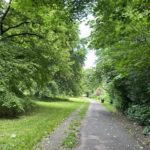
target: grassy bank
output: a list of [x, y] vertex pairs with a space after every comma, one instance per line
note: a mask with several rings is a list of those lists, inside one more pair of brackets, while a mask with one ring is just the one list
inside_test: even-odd
[[108, 111], [112, 112], [116, 112], [117, 111], [114, 105], [112, 105], [107, 101], [106, 101], [103, 103], [102, 104]]
[[48, 134], [52, 132], [63, 120], [69, 116], [71, 112], [75, 111], [78, 107], [82, 105], [83, 101], [78, 99], [71, 99], [70, 101], [54, 102], [36, 102], [38, 106], [38, 107], [35, 112], [27, 116], [23, 116], [17, 119], [0, 119], [0, 149], [3, 150], [10, 150], [14, 149], [21, 150], [29, 150], [33, 149], [33, 146], [39, 141], [40, 141], [43, 136]]

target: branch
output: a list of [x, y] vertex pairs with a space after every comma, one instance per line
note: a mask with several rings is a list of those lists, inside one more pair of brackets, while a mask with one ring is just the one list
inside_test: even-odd
[[3, 34], [10, 30], [11, 29], [13, 29], [21, 26], [25, 24], [29, 24], [31, 22], [26, 22], [28, 21], [24, 22], [23, 22], [13, 26], [6, 28], [8, 29], [3, 30]]
[[20, 36], [34, 36], [39, 38], [43, 38], [44, 37], [35, 33], [30, 33], [26, 32], [24, 33], [20, 33], [14, 34], [1, 38], [0, 41], [2, 41], [6, 39]]
[[3, 23], [10, 9], [10, 8], [12, 1], [13, 0], [10, 0], [7, 8], [1, 19], [0, 26], [0, 35], [4, 34], [3, 33]]
[[16, 44], [20, 44], [19, 45], [21, 44], [28, 43], [33, 43], [31, 39], [29, 38], [22, 40], [17, 40], [12, 38], [11, 41], [12, 42]]

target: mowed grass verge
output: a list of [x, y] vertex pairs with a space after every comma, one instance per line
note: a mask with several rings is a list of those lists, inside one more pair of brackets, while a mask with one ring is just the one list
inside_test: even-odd
[[17, 119], [0, 119], [0, 150], [32, 150], [35, 145], [46, 135], [52, 133], [55, 128], [74, 111], [82, 105], [84, 100], [74, 98], [69, 101], [49, 102], [39, 102], [41, 101], [36, 102], [38, 106], [38, 108], [31, 114], [27, 116], [23, 116]]

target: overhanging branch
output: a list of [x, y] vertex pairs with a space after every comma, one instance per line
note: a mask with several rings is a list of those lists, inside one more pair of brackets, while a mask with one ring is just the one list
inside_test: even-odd
[[1, 41], [3, 41], [10, 38], [22, 36], [33, 36], [37, 37], [41, 39], [41, 38], [45, 38], [44, 37], [35, 33], [31, 33], [26, 32], [22, 33], [18, 33], [6, 36], [7, 37], [2, 37], [0, 40]]
[[3, 34], [10, 30], [10, 29], [14, 29], [19, 27], [25, 24], [29, 24], [31, 22], [26, 21], [24, 22], [22, 22], [18, 24], [7, 28], [8, 29], [3, 30]]
[[8, 6], [6, 10], [2, 16], [0, 22], [0, 35], [2, 35], [4, 31], [3, 30], [3, 23], [10, 9], [10, 8], [12, 1], [13, 0], [10, 0]]

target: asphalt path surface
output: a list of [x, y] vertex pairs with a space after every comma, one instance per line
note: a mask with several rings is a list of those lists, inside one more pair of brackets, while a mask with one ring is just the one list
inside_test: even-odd
[[127, 131], [121, 125], [118, 120], [114, 118], [111, 113], [107, 111], [104, 107], [100, 105], [101, 104], [95, 101], [91, 101], [90, 104], [87, 114], [82, 124], [81, 131], [81, 138], [79, 146], [75, 149], [78, 150], [139, 150], [143, 149]]

